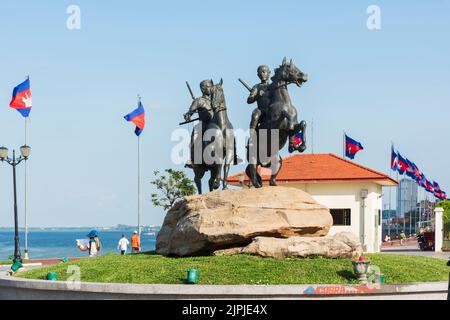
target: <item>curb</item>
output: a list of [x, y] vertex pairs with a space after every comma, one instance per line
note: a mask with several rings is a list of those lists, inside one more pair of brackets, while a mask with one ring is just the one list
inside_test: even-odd
[[23, 279], [6, 276], [0, 276], [0, 299], [64, 300], [81, 299], [116, 299], [161, 300], [165, 299], [184, 300], [206, 299], [211, 300], [234, 299], [330, 299], [334, 298], [345, 299], [410, 299], [417, 294], [422, 299], [446, 299], [448, 291], [448, 282], [397, 284], [382, 285], [378, 288], [371, 288], [367, 286], [355, 285], [221, 285], [195, 285], [135, 284], [82, 283]]

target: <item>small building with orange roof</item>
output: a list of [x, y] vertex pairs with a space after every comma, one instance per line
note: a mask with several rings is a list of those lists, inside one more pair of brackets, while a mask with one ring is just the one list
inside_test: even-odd
[[[333, 226], [330, 231], [329, 235], [345, 231], [353, 233], [359, 237], [365, 252], [379, 252], [382, 240], [381, 231], [382, 187], [390, 187], [397, 186], [398, 182], [387, 175], [366, 167], [333, 154], [297, 154], [283, 159], [283, 165], [278, 175], [277, 180], [278, 185], [300, 189], [308, 193], [318, 202], [328, 207], [333, 217]], [[251, 184], [246, 174], [242, 172], [228, 178], [229, 185], [245, 187], [250, 187]], [[262, 176], [264, 185], [268, 186], [271, 173], [269, 169], [261, 168], [259, 172]]]

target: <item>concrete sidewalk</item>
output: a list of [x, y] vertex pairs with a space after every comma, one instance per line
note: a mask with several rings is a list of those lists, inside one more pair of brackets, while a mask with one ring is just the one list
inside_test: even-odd
[[[12, 271], [11, 269], [11, 265], [0, 265], [0, 278], [5, 276], [9, 276], [10, 272]], [[31, 263], [29, 264], [24, 264], [23, 271], [27, 271], [32, 269], [44, 267], [43, 266], [41, 263]]]

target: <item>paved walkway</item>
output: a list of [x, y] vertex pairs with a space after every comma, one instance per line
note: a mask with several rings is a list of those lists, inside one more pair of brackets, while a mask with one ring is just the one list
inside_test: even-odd
[[0, 265], [0, 276], [2, 276], [7, 275], [10, 270], [11, 272], [10, 266]]
[[[3, 276], [7, 276], [10, 274], [11, 270], [11, 265], [0, 265], [0, 277]], [[29, 270], [37, 268], [41, 268], [42, 266], [41, 264], [35, 263], [37, 264], [26, 265], [24, 266], [25, 270]]]
[[418, 247], [418, 246], [417, 242], [413, 243], [407, 243], [403, 246], [397, 245], [389, 247], [382, 248], [381, 252], [383, 253], [390, 254], [401, 254], [410, 255], [425, 256], [448, 260], [450, 259], [450, 252], [443, 252], [443, 253], [431, 251], [421, 251]]

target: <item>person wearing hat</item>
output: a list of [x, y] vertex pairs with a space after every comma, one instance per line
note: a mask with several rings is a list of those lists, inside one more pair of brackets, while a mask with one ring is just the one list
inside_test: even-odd
[[95, 257], [99, 255], [101, 247], [100, 240], [98, 236], [98, 232], [96, 230], [92, 230], [86, 235], [89, 239], [87, 246], [79, 245], [77, 246], [83, 251], [89, 251], [89, 257]]
[[132, 253], [140, 253], [141, 251], [140, 239], [137, 231], [134, 231], [133, 236], [131, 238]]

